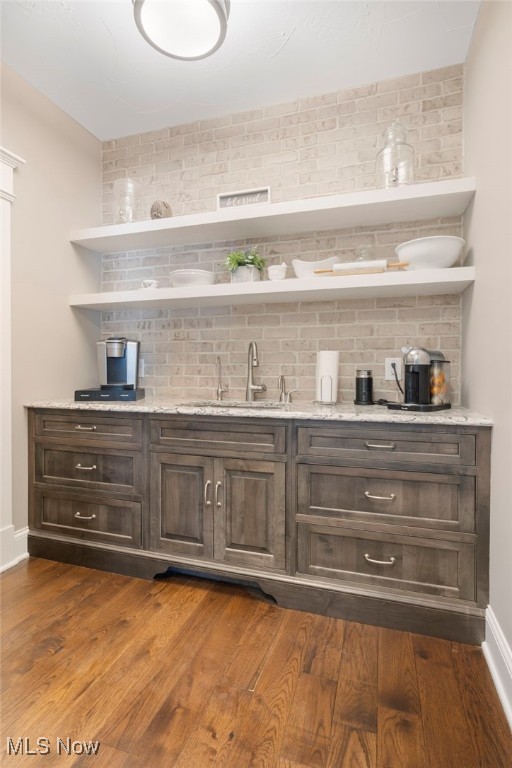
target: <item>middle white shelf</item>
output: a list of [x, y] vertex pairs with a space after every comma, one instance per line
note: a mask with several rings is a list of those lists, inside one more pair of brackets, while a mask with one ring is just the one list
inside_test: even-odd
[[365, 298], [455, 294], [462, 292], [475, 281], [475, 267], [454, 267], [456, 268], [391, 272], [373, 274], [338, 276], [326, 276], [304, 279], [292, 278], [276, 281], [265, 280], [248, 283], [225, 283], [177, 288], [140, 289], [136, 290], [72, 295], [69, 302], [71, 307], [101, 311], [132, 309], [176, 308], [190, 306], [223, 306], [239, 304], [270, 303], [304, 301], [347, 300]]

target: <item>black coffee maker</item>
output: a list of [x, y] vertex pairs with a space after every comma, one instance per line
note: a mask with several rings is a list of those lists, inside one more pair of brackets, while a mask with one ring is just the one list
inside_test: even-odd
[[404, 350], [404, 403], [388, 404], [388, 408], [394, 409], [420, 411], [435, 411], [450, 408], [449, 389], [449, 363], [442, 352], [429, 350], [418, 347], [411, 347]]
[[423, 348], [416, 348], [412, 347], [404, 355], [404, 404], [425, 405], [430, 405], [430, 373], [431, 355], [429, 351]]

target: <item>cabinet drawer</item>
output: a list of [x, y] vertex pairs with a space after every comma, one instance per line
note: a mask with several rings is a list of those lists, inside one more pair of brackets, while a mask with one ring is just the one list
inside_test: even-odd
[[96, 499], [92, 501], [83, 497], [58, 492], [36, 490], [35, 495], [35, 527], [41, 530], [61, 535], [116, 544], [121, 546], [138, 548], [142, 546], [141, 525], [141, 504], [134, 502], [111, 499]]
[[369, 461], [437, 463], [455, 465], [475, 465], [476, 456], [475, 435], [437, 432], [431, 432], [427, 430], [412, 430], [389, 428], [353, 428], [345, 425], [341, 426], [298, 427], [298, 453], [302, 455], [348, 459], [363, 459]]
[[141, 457], [139, 453], [123, 452], [105, 449], [101, 452], [71, 447], [67, 448], [36, 444], [35, 449], [35, 482], [53, 483], [128, 493], [140, 492], [142, 486], [141, 467]]
[[284, 453], [286, 449], [286, 426], [270, 424], [264, 425], [251, 423], [235, 424], [228, 422], [216, 422], [212, 420], [206, 422], [185, 420], [163, 419], [151, 419], [151, 444], [163, 445], [173, 450], [187, 449], [229, 452], [240, 456], [240, 451], [259, 453]]
[[470, 543], [447, 541], [358, 530], [343, 527], [333, 528], [325, 526], [298, 524], [298, 573], [412, 592], [475, 601], [474, 564], [474, 545]]
[[97, 415], [89, 412], [74, 412], [70, 414], [54, 413], [36, 413], [34, 417], [34, 435], [40, 437], [73, 438], [74, 442], [83, 440], [121, 443], [141, 443], [142, 420], [131, 417]]
[[428, 528], [473, 533], [475, 528], [475, 477], [467, 476], [330, 466], [298, 465], [298, 503], [297, 510], [303, 522], [308, 522], [306, 516], [319, 518], [354, 519]]

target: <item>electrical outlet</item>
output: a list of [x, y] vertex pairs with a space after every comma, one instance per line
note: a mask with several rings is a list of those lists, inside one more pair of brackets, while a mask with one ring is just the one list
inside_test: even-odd
[[402, 358], [385, 358], [385, 372], [384, 379], [387, 381], [395, 381], [395, 377], [394, 372], [392, 366], [393, 362], [396, 366], [396, 373], [399, 380], [403, 379], [402, 378]]
[[140, 357], [139, 362], [139, 367], [138, 374], [139, 378], [143, 378], [144, 377], [145, 369], [144, 359]]

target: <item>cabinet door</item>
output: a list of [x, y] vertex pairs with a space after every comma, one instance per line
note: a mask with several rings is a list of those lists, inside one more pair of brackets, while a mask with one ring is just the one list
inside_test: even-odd
[[284, 463], [255, 460], [216, 459], [214, 498], [215, 532], [214, 552], [215, 558], [230, 563], [253, 567], [283, 570], [285, 566], [285, 467]]
[[150, 494], [151, 516], [151, 548], [175, 554], [180, 554], [195, 557], [213, 557], [213, 460], [207, 457], [167, 454], [152, 454], [151, 459], [151, 483]]

